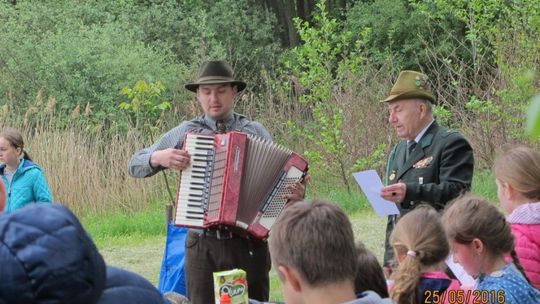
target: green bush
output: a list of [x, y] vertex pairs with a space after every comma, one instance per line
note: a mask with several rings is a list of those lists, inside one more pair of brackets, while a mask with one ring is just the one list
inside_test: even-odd
[[131, 14], [124, 14], [130, 20], [129, 24], [136, 24], [140, 29], [141, 41], [158, 49], [165, 49], [170, 50], [175, 62], [189, 63], [190, 71], [194, 76], [201, 62], [210, 59], [228, 59], [234, 67], [238, 77], [247, 80], [251, 80], [249, 84], [254, 86], [260, 79], [260, 70], [264, 68], [271, 69], [277, 62], [277, 55], [281, 51], [275, 35], [276, 19], [273, 15], [263, 10], [259, 1], [246, 0], [197, 1], [188, 0], [179, 1], [160, 1], [136, 4], [131, 10]]
[[[162, 82], [166, 89], [162, 94], [163, 98], [171, 101], [172, 107], [186, 114], [183, 108], [186, 99], [191, 98], [183, 89], [183, 84], [193, 79], [202, 60], [224, 58], [232, 62], [241, 78], [256, 86], [262, 67], [270, 69], [275, 65], [279, 48], [274, 35], [275, 17], [259, 9], [261, 5], [249, 0], [234, 1], [227, 0], [214, 3], [197, 1], [104, 1], [92, 2], [79, 0], [65, 1], [17, 1], [16, 6], [6, 2], [0, 2], [0, 105], [7, 105], [10, 111], [22, 118], [32, 107], [31, 114], [38, 113], [44, 109], [42, 104], [36, 105], [36, 95], [45, 100], [52, 97], [56, 100], [55, 110], [64, 119], [54, 122], [62, 126], [76, 117], [79, 125], [86, 128], [90, 126], [107, 129], [126, 128], [128, 123], [123, 115], [119, 115], [118, 104], [122, 99], [121, 89], [141, 81], [154, 83]], [[92, 115], [70, 115], [85, 111], [91, 111]], [[26, 115], [31, 123], [35, 115]]]
[[[289, 120], [286, 124], [292, 134], [302, 141], [308, 143], [304, 153], [310, 161], [313, 175], [323, 177], [329, 182], [334, 180], [345, 187], [350, 195], [352, 172], [363, 169], [380, 167], [384, 156], [385, 144], [379, 145], [374, 141], [369, 144], [370, 149], [361, 143], [363, 137], [369, 137], [362, 129], [368, 125], [363, 119], [372, 107], [378, 107], [365, 96], [356, 96], [361, 93], [357, 79], [362, 79], [369, 69], [364, 64], [365, 58], [362, 49], [367, 37], [362, 36], [362, 40], [356, 40], [352, 32], [343, 29], [343, 25], [327, 13], [324, 1], [320, 1], [316, 4], [317, 10], [313, 17], [314, 24], [296, 19], [296, 24], [302, 44], [286, 53], [283, 60], [284, 64], [283, 72], [295, 77], [304, 90], [298, 97], [298, 103], [307, 110], [308, 119], [297, 121]], [[355, 132], [356, 128], [362, 130], [359, 135]], [[379, 115], [367, 114], [375, 117]], [[353, 44], [355, 49], [350, 48]]]
[[[347, 12], [346, 25], [346, 30], [350, 31], [358, 36], [369, 28], [369, 40], [365, 49], [365, 56], [375, 63], [382, 64], [390, 58], [403, 69], [426, 69], [429, 65], [425, 50], [427, 42], [435, 44], [428, 47], [437, 54], [447, 52], [457, 41], [450, 41], [450, 37], [456, 37], [461, 40], [464, 25], [452, 17], [440, 18], [437, 23], [429, 22], [424, 13], [414, 4], [415, 2], [428, 3], [423, 1], [393, 0], [376, 0], [372, 1], [359, 1]], [[430, 10], [426, 5], [426, 13], [435, 13], [433, 6]]]
[[[0, 23], [0, 104], [9, 104], [10, 110], [18, 111], [21, 116], [34, 104], [34, 96], [41, 90], [44, 97], [54, 97], [57, 102], [55, 111], [63, 113], [66, 121], [76, 107], [84, 107], [88, 104], [92, 114], [85, 123], [104, 124], [109, 127], [122, 122], [117, 116], [117, 105], [120, 98], [120, 89], [141, 79], [149, 81], [161, 81], [168, 87], [175, 88], [178, 77], [177, 72], [181, 66], [167, 60], [170, 56], [167, 50], [158, 50], [137, 41], [137, 30], [126, 30], [124, 26], [113, 18], [103, 18], [101, 23], [85, 23], [85, 19], [79, 19], [79, 15], [99, 14], [101, 8], [74, 4], [78, 9], [69, 9], [69, 4], [60, 2], [21, 2], [14, 6], [0, 4], [0, 18], [6, 22]], [[56, 121], [61, 124], [66, 122]]]

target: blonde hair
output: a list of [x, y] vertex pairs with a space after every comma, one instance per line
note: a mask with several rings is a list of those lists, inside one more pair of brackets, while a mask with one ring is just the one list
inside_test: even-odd
[[416, 208], [402, 217], [398, 222], [390, 237], [390, 241], [397, 254], [406, 256], [399, 264], [394, 277], [394, 284], [391, 291], [391, 298], [399, 304], [404, 303], [418, 303], [417, 287], [420, 281], [421, 277], [422, 268], [435, 265], [445, 260], [449, 253], [449, 246], [440, 217], [440, 216], [434, 208], [428, 205], [423, 205]]
[[494, 163], [493, 170], [495, 177], [501, 181], [510, 184], [515, 190], [528, 199], [536, 201], [540, 201], [540, 153], [531, 148], [523, 146], [518, 146], [516, 147], [503, 149], [496, 158]]
[[487, 254], [494, 257], [504, 255], [510, 253], [513, 261], [516, 266], [528, 281], [514, 249], [514, 239], [509, 225], [506, 220], [504, 215], [492, 204], [480, 197], [470, 194], [466, 194], [458, 198], [447, 207], [443, 215], [443, 221], [447, 237], [450, 241], [465, 245], [469, 244], [475, 239], [479, 239], [483, 244], [486, 249]]

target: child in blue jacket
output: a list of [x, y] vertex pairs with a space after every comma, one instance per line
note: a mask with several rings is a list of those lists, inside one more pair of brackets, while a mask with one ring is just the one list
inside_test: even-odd
[[40, 167], [33, 163], [27, 152], [24, 149], [24, 143], [21, 133], [14, 129], [9, 128], [4, 130], [0, 134], [0, 174], [5, 190], [5, 205], [4, 212], [8, 213], [14, 210], [19, 209], [31, 203], [48, 203], [52, 202], [52, 197], [43, 172]]

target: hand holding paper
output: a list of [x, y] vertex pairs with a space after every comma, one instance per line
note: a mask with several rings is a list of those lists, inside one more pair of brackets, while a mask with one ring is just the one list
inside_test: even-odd
[[406, 186], [403, 182], [400, 182], [386, 186], [381, 188], [380, 196], [385, 200], [393, 202], [398, 203], [402, 202], [405, 198], [406, 192]]
[[389, 201], [385, 200], [380, 196], [380, 192], [383, 187], [382, 181], [375, 170], [360, 171], [362, 172], [353, 173], [353, 176], [370, 203], [375, 212], [379, 216], [385, 216], [390, 215], [399, 214], [399, 210], [394, 202]]

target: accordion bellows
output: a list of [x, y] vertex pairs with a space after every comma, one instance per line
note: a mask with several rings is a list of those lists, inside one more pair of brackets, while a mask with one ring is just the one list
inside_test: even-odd
[[256, 136], [238, 132], [212, 135], [187, 134], [184, 143], [184, 148], [191, 156], [190, 166], [181, 172], [178, 190], [174, 223], [178, 226], [201, 228], [220, 228], [224, 226], [235, 227], [247, 232], [251, 236], [258, 239], [264, 239], [287, 202], [284, 196], [291, 193], [287, 186], [301, 180], [306, 174], [308, 167], [307, 161], [297, 154], [279, 145]]

